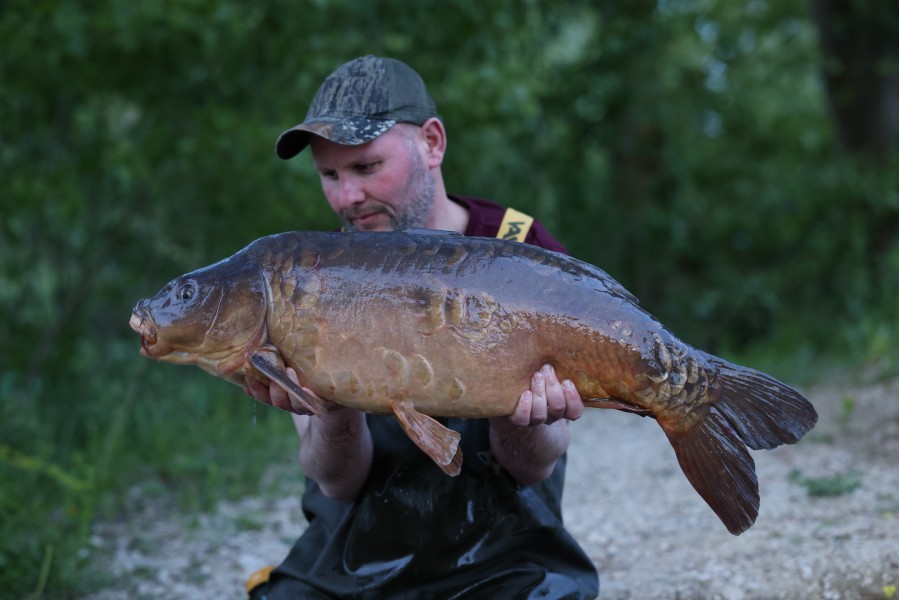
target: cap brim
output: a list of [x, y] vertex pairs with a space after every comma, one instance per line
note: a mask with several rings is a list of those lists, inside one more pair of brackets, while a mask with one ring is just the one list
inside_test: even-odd
[[363, 117], [347, 117], [340, 119], [322, 119], [302, 123], [282, 133], [276, 143], [276, 153], [278, 157], [285, 160], [291, 158], [299, 153], [309, 144], [310, 134], [319, 136], [341, 145], [358, 145], [369, 142], [384, 133], [398, 121], [389, 119], [385, 120]]

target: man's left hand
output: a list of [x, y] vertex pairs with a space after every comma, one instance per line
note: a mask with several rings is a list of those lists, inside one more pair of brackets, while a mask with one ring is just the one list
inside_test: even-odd
[[560, 382], [552, 366], [547, 364], [534, 374], [531, 381], [531, 388], [522, 393], [515, 411], [507, 418], [511, 424], [520, 427], [534, 426], [553, 423], [561, 419], [576, 420], [582, 416], [584, 409], [584, 405], [580, 396], [572, 381], [566, 380]]

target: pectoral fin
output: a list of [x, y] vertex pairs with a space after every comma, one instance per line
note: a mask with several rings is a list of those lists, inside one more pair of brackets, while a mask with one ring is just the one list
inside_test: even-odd
[[394, 414], [410, 439], [424, 452], [447, 474], [451, 476], [456, 476], [461, 472], [462, 458], [462, 452], [459, 446], [461, 434], [444, 426], [434, 419], [418, 411], [409, 402], [395, 402], [392, 407]]
[[287, 377], [279, 357], [274, 352], [254, 352], [250, 357], [250, 361], [256, 369], [287, 392], [292, 402], [302, 409], [317, 416], [322, 416], [327, 412], [321, 401], [317, 398], [309, 394]]

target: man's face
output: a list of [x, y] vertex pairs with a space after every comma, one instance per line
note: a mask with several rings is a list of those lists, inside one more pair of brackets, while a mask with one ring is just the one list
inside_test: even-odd
[[397, 125], [370, 142], [355, 146], [340, 145], [313, 135], [310, 143], [315, 167], [319, 173], [324, 193], [332, 209], [341, 219], [348, 230], [373, 231], [395, 230], [427, 226], [435, 196], [435, 183], [427, 167], [416, 139], [417, 127], [406, 125]]

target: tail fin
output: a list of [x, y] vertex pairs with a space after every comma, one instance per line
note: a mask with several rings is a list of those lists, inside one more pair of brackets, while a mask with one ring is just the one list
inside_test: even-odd
[[818, 416], [810, 402], [794, 389], [761, 372], [733, 364], [718, 358], [709, 356], [709, 362], [718, 370], [721, 387], [721, 395], [716, 405], [740, 435], [741, 439], [752, 449], [772, 449], [783, 444], [794, 444], [816, 425]]
[[817, 415], [811, 404], [800, 394], [788, 386], [760, 372], [733, 364], [708, 355], [709, 364], [718, 370], [719, 396], [709, 408], [705, 418], [685, 432], [666, 431], [683, 471], [696, 490], [718, 516], [732, 534], [737, 535], [750, 527], [757, 517], [759, 505], [758, 485], [753, 460], [745, 446], [755, 449], [771, 449], [785, 443], [795, 443], [816, 424]]
[[729, 425], [726, 419], [713, 407], [703, 420], [686, 432], [666, 431], [683, 472], [696, 490], [732, 534], [737, 535], [750, 528], [757, 518], [760, 500], [754, 462], [744, 444]]

